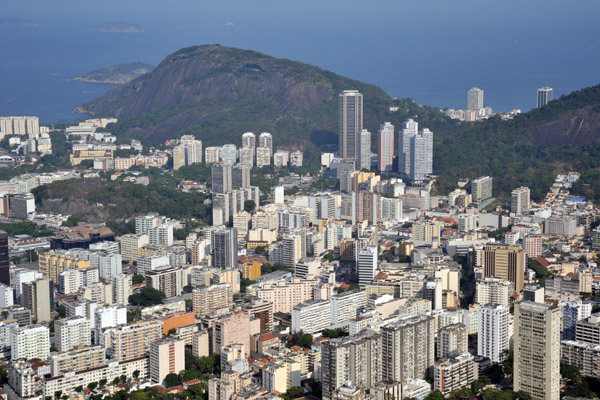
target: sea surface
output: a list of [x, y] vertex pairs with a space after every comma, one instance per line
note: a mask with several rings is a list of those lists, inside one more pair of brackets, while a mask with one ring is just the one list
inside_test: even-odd
[[[304, 0], [211, 0], [142, 0], [87, 2], [76, 0], [44, 0], [10, 1], [0, 1], [0, 115], [36, 115], [46, 124], [80, 119], [85, 116], [73, 113], [76, 107], [115, 86], [80, 82], [72, 79], [95, 69], [116, 64], [137, 61], [157, 64], [167, 55], [185, 46], [215, 43], [260, 51], [271, 55], [310, 63], [349, 77], [379, 85], [392, 96], [412, 98], [419, 103], [444, 108], [465, 108], [467, 89], [476, 86], [485, 90], [484, 104], [495, 111], [528, 110], [535, 106], [537, 87], [552, 86], [556, 97], [600, 82], [600, 3], [596, 0], [565, 1], [561, 0], [494, 1], [468, 0]], [[95, 26], [122, 20], [144, 28], [144, 33], [112, 33], [91, 31]]]

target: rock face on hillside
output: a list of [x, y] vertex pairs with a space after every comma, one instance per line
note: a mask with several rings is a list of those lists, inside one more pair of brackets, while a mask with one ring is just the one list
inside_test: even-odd
[[[372, 97], [389, 100], [389, 96], [379, 88], [341, 77], [313, 66], [288, 60], [275, 58], [256, 52], [213, 45], [186, 48], [166, 57], [152, 72], [108, 92], [104, 95], [80, 107], [78, 111], [95, 115], [109, 115], [117, 117], [124, 122], [122, 133], [156, 141], [170, 138], [189, 129], [198, 131], [223, 128], [223, 119], [227, 121], [232, 129], [239, 124], [241, 131], [254, 129], [259, 130], [275, 129], [278, 122], [284, 118], [297, 124], [300, 118], [305, 123], [308, 118], [300, 114], [317, 106], [323, 111], [321, 105], [328, 104], [327, 113], [336, 112], [337, 93], [344, 89], [359, 89], [375, 93]], [[327, 115], [327, 125], [336, 120], [337, 115]]]

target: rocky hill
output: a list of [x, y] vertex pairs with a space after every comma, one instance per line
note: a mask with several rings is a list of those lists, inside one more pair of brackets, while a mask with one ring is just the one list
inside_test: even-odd
[[95, 83], [99, 83], [122, 84], [131, 82], [132, 80], [150, 72], [153, 70], [154, 66], [148, 64], [137, 62], [131, 62], [133, 63], [121, 64], [100, 69], [92, 71], [80, 77], [75, 78], [74, 80]]

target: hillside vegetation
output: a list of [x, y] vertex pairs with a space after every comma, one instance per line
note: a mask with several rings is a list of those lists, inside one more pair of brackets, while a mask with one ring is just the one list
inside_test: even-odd
[[[114, 89], [82, 106], [80, 110], [100, 116], [117, 116], [121, 122], [108, 128], [120, 136], [140, 138], [147, 143], [157, 143], [186, 134], [193, 134], [208, 146], [229, 143], [240, 145], [242, 132], [273, 132], [275, 146], [303, 147], [307, 158], [315, 158], [322, 149], [334, 150], [337, 144], [338, 112], [337, 96], [342, 90], [355, 89], [364, 94], [364, 126], [373, 133], [373, 145], [375, 149], [377, 128], [385, 121], [392, 122], [399, 131], [405, 119], [412, 118], [434, 132], [434, 174], [439, 175], [437, 190], [444, 193], [456, 186], [457, 179], [489, 175], [494, 177], [494, 194], [506, 198], [512, 189], [521, 185], [530, 186], [534, 200], [542, 199], [557, 172], [577, 170], [587, 174], [597, 170], [598, 142], [600, 135], [600, 85], [580, 90], [508, 121], [493, 118], [483, 122], [471, 123], [449, 120], [439, 109], [419, 105], [410, 99], [393, 99], [379, 87], [347, 78], [311, 65], [273, 57], [256, 52], [214, 45], [188, 47], [166, 57], [152, 72]], [[390, 111], [391, 106], [399, 107], [395, 113]]]
[[86, 82], [99, 83], [124, 84], [152, 71], [154, 66], [138, 62], [134, 62], [130, 63], [117, 65], [95, 70], [75, 79]]

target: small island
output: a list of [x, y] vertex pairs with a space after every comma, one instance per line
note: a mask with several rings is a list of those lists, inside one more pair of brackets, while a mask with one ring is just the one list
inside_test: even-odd
[[94, 83], [125, 84], [138, 77], [151, 72], [154, 68], [154, 66], [139, 62], [134, 62], [130, 63], [117, 65], [95, 70], [86, 74], [81, 77], [74, 78], [75, 80], [80, 81]]
[[146, 31], [143, 28], [137, 25], [131, 23], [125, 22], [110, 22], [112, 23], [107, 23], [91, 29], [90, 30], [94, 32], [122, 33], [141, 33]]

